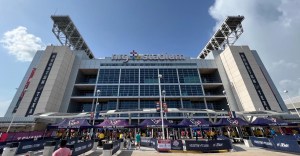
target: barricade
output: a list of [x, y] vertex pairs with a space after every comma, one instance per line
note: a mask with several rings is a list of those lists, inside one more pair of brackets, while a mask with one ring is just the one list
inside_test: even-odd
[[253, 145], [259, 147], [267, 148], [280, 151], [285, 151], [289, 152], [300, 153], [300, 147], [296, 139], [288, 140], [292, 138], [290, 137], [285, 138], [281, 136], [278, 136], [280, 137], [275, 136], [272, 138], [256, 137], [250, 136], [250, 139]]
[[103, 156], [112, 156], [113, 144], [111, 143], [107, 143], [103, 144]]
[[94, 140], [88, 140], [84, 142], [80, 142], [73, 145], [74, 147], [72, 151], [72, 156], [76, 156], [84, 153], [92, 149], [93, 148]]
[[29, 151], [35, 151], [43, 149], [44, 147], [45, 140], [37, 140], [35, 141], [24, 141], [20, 142], [20, 143], [17, 150], [16, 154], [20, 154], [25, 153]]
[[54, 151], [55, 147], [57, 143], [57, 141], [47, 141], [45, 144], [43, 152], [43, 156], [51, 156]]
[[18, 142], [13, 142], [11, 143], [7, 143], [4, 149], [3, 150], [2, 156], [15, 156], [18, 148], [19, 144]]

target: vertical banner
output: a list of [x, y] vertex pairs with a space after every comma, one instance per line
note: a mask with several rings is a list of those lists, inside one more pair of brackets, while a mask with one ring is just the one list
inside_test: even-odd
[[52, 53], [49, 59], [45, 69], [43, 73], [39, 83], [32, 99], [28, 108], [25, 116], [32, 115], [34, 112], [38, 102], [43, 90], [46, 83], [46, 82], [51, 70], [54, 63], [54, 61], [57, 55], [57, 53]]

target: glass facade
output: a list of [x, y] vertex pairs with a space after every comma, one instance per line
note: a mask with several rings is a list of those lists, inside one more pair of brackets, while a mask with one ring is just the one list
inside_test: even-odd
[[[97, 87], [95, 90], [100, 89], [100, 95], [101, 101], [97, 107], [97, 111], [117, 110], [118, 111], [126, 110], [149, 109], [156, 109], [156, 104], [159, 100], [159, 91], [158, 74], [162, 74], [161, 83], [161, 90], [165, 90], [166, 94], [162, 96], [162, 100], [166, 99], [167, 107], [169, 108], [188, 109], [222, 109], [224, 103], [212, 102], [207, 102], [207, 108], [204, 102], [204, 92], [211, 97], [211, 93], [219, 92], [220, 87], [203, 87], [201, 81], [202, 78], [207, 79], [210, 77], [213, 79], [218, 79], [218, 73], [214, 74], [215, 70], [211, 73], [205, 71], [205, 73], [200, 75], [201, 72], [195, 63], [186, 63], [186, 67], [177, 63], [165, 64], [169, 67], [159, 67], [164, 63], [144, 63], [140, 64], [130, 63], [132, 64], [124, 63], [121, 65], [118, 63], [108, 63], [106, 64], [101, 64], [98, 75], [86, 76], [81, 76], [78, 81], [79, 83], [91, 83], [96, 82]], [[87, 89], [81, 89], [78, 86], [72, 96], [81, 96], [87, 98], [95, 97], [94, 95], [94, 89], [89, 88]], [[89, 112], [93, 108], [91, 103], [86, 102], [82, 104], [74, 105], [73, 111], [82, 112], [82, 111]], [[160, 117], [159, 113], [150, 113], [148, 114], [132, 114], [131, 117]], [[174, 113], [170, 112], [166, 114], [169, 118], [173, 116], [180, 117], [178, 116], [184, 117], [185, 115], [181, 113]], [[119, 69], [112, 66], [120, 66], [137, 66], [135, 67], [130, 67], [126, 68], [122, 67]], [[119, 117], [128, 117], [128, 114], [123, 114]], [[150, 64], [158, 67], [149, 68]], [[112, 68], [107, 69], [107, 66], [111, 66]], [[222, 85], [220, 90], [223, 90]]]

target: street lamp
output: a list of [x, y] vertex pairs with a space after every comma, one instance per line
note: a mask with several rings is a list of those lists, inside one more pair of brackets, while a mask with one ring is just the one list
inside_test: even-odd
[[162, 98], [161, 93], [162, 95], [161, 89], [160, 78], [161, 80], [162, 76], [161, 74], [158, 74], [159, 89], [159, 95], [160, 109], [160, 114], [162, 122], [162, 135], [163, 139], [165, 139], [164, 128], [163, 111], [162, 106]]
[[298, 111], [293, 102], [288, 94], [288, 91], [286, 90], [284, 90], [284, 94], [285, 92], [288, 97], [291, 103], [298, 115], [300, 118], [300, 115]]

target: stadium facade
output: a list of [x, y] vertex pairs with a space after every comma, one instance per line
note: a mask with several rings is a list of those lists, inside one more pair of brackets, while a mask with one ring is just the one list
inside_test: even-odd
[[[29, 117], [41, 113], [53, 112], [72, 113], [93, 112], [98, 100], [99, 104], [96, 108], [100, 116], [97, 121], [103, 120], [104, 117], [129, 118], [138, 123], [140, 119], [153, 118], [158, 118], [160, 114], [155, 111], [160, 97], [160, 88], [165, 91], [163, 98], [169, 110], [167, 114], [168, 119], [179, 120], [190, 116], [204, 118], [209, 114], [199, 110], [231, 111], [242, 112], [247, 111], [270, 110], [280, 112], [287, 112], [287, 108], [277, 90], [256, 51], [251, 49], [247, 46], [240, 46], [228, 45], [223, 49], [215, 49], [198, 56], [198, 58], [191, 58], [182, 54], [168, 54], [164, 53], [146, 54], [140, 51], [125, 52], [121, 54], [114, 54], [103, 59], [95, 59], [93, 55], [88, 48], [84, 49], [73, 48], [67, 45], [57, 46], [50, 45], [44, 50], [36, 53], [31, 64], [18, 89], [4, 117], [12, 117], [14, 112], [17, 117]], [[111, 116], [106, 112], [114, 112]], [[142, 113], [129, 113], [138, 111]], [[157, 75], [162, 75], [161, 80]]]

